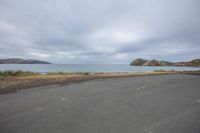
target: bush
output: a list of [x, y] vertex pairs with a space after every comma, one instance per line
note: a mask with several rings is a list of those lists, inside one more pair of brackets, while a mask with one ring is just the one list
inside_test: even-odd
[[[0, 76], [26, 76], [39, 75], [43, 75], [42, 73], [27, 71], [23, 71], [17, 70], [19, 71], [0, 71]], [[47, 72], [49, 73], [44, 73], [44, 75], [90, 75], [90, 73], [88, 72]]]
[[90, 73], [86, 72], [82, 74], [86, 75], [90, 75]]
[[154, 72], [168, 72], [165, 70], [154, 70]]
[[0, 71], [0, 76], [27, 76], [34, 75], [38, 75], [39, 73], [27, 71], [19, 71], [21, 70], [16, 71], [12, 71], [6, 70], [8, 71]]

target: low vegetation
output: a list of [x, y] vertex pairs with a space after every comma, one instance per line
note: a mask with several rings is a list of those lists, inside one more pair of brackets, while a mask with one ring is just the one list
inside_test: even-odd
[[44, 74], [48, 75], [88, 75], [91, 73], [87, 72], [49, 72]]
[[17, 70], [19, 71], [0, 71], [0, 76], [29, 76], [36, 75], [40, 75], [40, 73], [28, 71], [23, 71]]
[[52, 72], [42, 73], [27, 71], [23, 71], [17, 70], [19, 71], [0, 71], [0, 76], [27, 76], [42, 75], [90, 75], [90, 73], [88, 72]]
[[200, 75], [200, 71], [184, 71], [178, 72], [173, 70], [169, 71], [161, 70], [157, 70], [153, 72], [111, 72], [103, 73], [99, 72], [99, 73], [78, 72], [57, 72], [45, 73], [41, 73], [26, 71], [0, 71], [0, 95], [3, 94], [15, 92], [22, 89], [26, 89], [36, 87], [48, 85], [54, 85], [54, 84], [62, 86], [62, 85], [66, 85], [72, 83], [81, 82], [96, 79], [101, 79], [122, 77], [135, 76], [155, 75], [176, 74], [185, 74]]
[[164, 70], [160, 69], [162, 70], [154, 70], [154, 72], [175, 72], [175, 70], [174, 69], [168, 70]]

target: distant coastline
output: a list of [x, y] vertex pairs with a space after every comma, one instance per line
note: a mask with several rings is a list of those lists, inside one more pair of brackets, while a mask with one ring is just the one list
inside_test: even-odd
[[0, 64], [51, 64], [51, 63], [44, 61], [34, 59], [24, 60], [26, 59], [14, 58], [10, 58], [6, 59], [0, 59]]
[[130, 65], [133, 66], [181, 66], [196, 67], [200, 67], [200, 59], [194, 59], [190, 61], [186, 62], [173, 62], [158, 60], [152, 59], [154, 60], [150, 60], [139, 58], [137, 60], [136, 58], [133, 62], [132, 61]]

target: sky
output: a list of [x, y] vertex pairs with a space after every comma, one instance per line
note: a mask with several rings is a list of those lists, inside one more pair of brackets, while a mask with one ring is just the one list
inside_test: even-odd
[[0, 58], [12, 58], [35, 59], [48, 61], [54, 63], [63, 64], [67, 63], [72, 64], [128, 64], [133, 60], [137, 58], [154, 59], [173, 61], [185, 61], [200, 57], [200, 0], [0, 0]]

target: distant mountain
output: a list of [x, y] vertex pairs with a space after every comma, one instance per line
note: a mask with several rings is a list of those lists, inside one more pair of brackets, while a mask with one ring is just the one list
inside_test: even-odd
[[139, 59], [135, 59], [133, 62], [132, 61], [130, 65], [135, 66], [200, 66], [200, 59], [196, 59], [186, 62], [171, 62], [167, 61], [153, 60], [155, 59], [151, 60], [148, 60], [140, 58], [137, 58]]
[[0, 59], [0, 64], [52, 64], [50, 63], [45, 61], [35, 60], [33, 59], [27, 60], [16, 58], [11, 58], [7, 59]]

